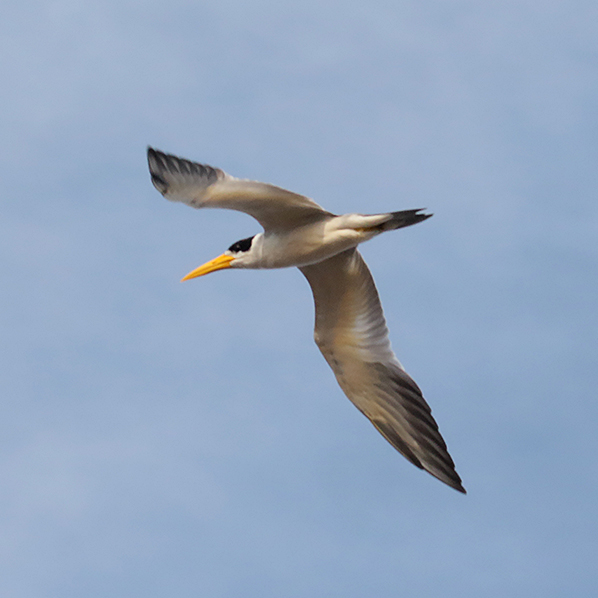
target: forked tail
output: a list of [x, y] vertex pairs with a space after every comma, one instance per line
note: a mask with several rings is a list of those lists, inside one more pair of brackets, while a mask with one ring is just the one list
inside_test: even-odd
[[423, 209], [413, 209], [411, 210], [407, 210], [389, 213], [385, 215], [387, 218], [381, 223], [374, 227], [382, 232], [397, 229], [413, 225], [423, 221], [432, 216], [432, 214], [425, 214], [421, 213]]

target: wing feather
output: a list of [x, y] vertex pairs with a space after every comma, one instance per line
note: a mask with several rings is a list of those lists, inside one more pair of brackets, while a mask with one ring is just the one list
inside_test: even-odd
[[237, 179], [218, 169], [163, 153], [152, 148], [148, 148], [148, 163], [153, 184], [167, 199], [181, 202], [196, 208], [226, 208], [244, 212], [255, 218], [267, 230], [278, 230], [291, 229], [332, 215], [309, 198], [266, 183]]
[[334, 373], [340, 386], [347, 396], [387, 440], [413, 464], [424, 469], [445, 483], [461, 492], [465, 491], [430, 408], [418, 386], [405, 371], [392, 350], [388, 336], [388, 331], [377, 291], [369, 269], [357, 249], [351, 249], [319, 263], [300, 268], [311, 286], [315, 303], [315, 340]]

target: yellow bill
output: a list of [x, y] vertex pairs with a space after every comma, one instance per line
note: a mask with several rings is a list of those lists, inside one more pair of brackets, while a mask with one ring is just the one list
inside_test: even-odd
[[235, 259], [232, 255], [223, 254], [210, 261], [192, 271], [182, 278], [181, 282], [213, 272], [222, 269], [230, 267], [230, 263]]

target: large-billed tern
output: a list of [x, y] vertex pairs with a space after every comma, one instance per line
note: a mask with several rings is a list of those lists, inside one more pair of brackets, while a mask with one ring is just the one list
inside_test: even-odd
[[309, 198], [272, 185], [254, 181], [237, 179], [216, 168], [182, 159], [148, 147], [148, 162], [153, 184], [167, 199], [182, 202], [196, 208], [225, 208], [244, 212], [255, 218], [262, 225], [264, 232], [235, 243], [221, 255], [192, 271], [182, 279], [186, 280], [226, 268], [269, 268], [298, 267], [311, 285], [315, 303], [315, 341], [345, 394], [387, 440], [408, 460], [458, 491], [466, 493], [443, 438], [419, 387], [406, 372], [392, 351], [380, 301], [371, 273], [357, 249], [358, 245], [384, 232], [412, 225], [431, 217], [420, 210], [410, 210], [373, 215], [349, 214], [338, 216], [325, 210]]

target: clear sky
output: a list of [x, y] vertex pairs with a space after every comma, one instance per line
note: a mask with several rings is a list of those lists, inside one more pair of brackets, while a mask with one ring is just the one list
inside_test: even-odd
[[[14, 598], [195, 597], [228, 598], [597, 596], [598, 592], [598, 433], [598, 315], [598, 5], [595, 0], [329, 1], [77, 1], [9, 2], [0, 21], [0, 175], [2, 183], [0, 222], [1, 427], [0, 445], [0, 595]], [[225, 169], [235, 176], [271, 182], [312, 197], [330, 211], [371, 213], [426, 207], [435, 216], [422, 224], [378, 238], [361, 248], [378, 284], [396, 353], [428, 398], [469, 495], [460, 495], [410, 464], [392, 449], [343, 395], [312, 340], [313, 310], [309, 288], [298, 270], [225, 272], [180, 284], [182, 275], [260, 228], [250, 217], [230, 211], [199, 211], [165, 201], [150, 184], [145, 155], [147, 145]]]

